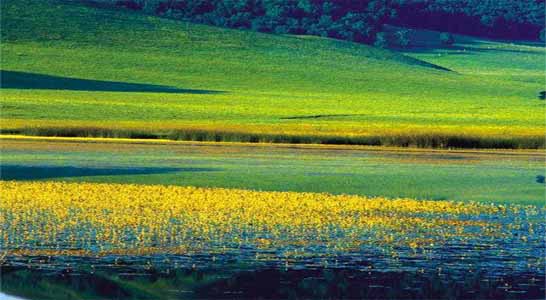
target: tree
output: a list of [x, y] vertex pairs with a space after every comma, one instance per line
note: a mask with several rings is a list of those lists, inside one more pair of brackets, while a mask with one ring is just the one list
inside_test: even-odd
[[444, 32], [440, 34], [440, 43], [445, 46], [451, 46], [453, 45], [455, 41], [453, 36], [452, 34], [447, 32]]
[[381, 48], [387, 48], [389, 45], [387, 35], [385, 32], [378, 32], [375, 39], [374, 46]]
[[537, 39], [540, 31], [544, 28], [545, 18], [545, 0], [493, 0], [489, 1], [479, 0], [392, 0], [393, 6], [397, 11], [399, 17], [391, 18], [390, 23], [400, 26], [406, 26], [467, 34], [487, 36], [496, 38], [523, 39]]
[[398, 30], [395, 34], [395, 42], [398, 47], [402, 48], [406, 48], [410, 45], [411, 41], [410, 36], [410, 31], [406, 29], [401, 29], [403, 30]]
[[[371, 43], [375, 40], [375, 36], [385, 22], [394, 14], [389, 5], [390, 0], [245, 0], [119, 0], [120, 5], [137, 9], [143, 9], [174, 18], [178, 18], [193, 22], [232, 28], [249, 29], [265, 32], [318, 35], [364, 43]], [[112, 3], [117, 0], [93, 0], [95, 1]]]

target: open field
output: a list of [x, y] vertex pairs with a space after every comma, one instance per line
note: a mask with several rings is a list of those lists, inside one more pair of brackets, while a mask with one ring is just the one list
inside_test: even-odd
[[[266, 34], [204, 26], [76, 0], [5, 0], [0, 2], [0, 195], [0, 299], [12, 294], [25, 300], [46, 299], [342, 299], [539, 299], [545, 295], [546, 173], [546, 102], [537, 97], [544, 88], [546, 47], [539, 43], [498, 41], [455, 35], [453, 46], [442, 46], [439, 31], [409, 30], [409, 49], [385, 49], [320, 37]], [[395, 36], [400, 28], [387, 24], [382, 30]], [[324, 3], [316, 20], [327, 21]], [[368, 17], [346, 13], [350, 20]], [[350, 7], [356, 1], [337, 1]]]
[[370, 196], [407, 197], [419, 199], [468, 200], [503, 203], [544, 204], [544, 184], [537, 182], [537, 176], [544, 175], [545, 155], [539, 151], [434, 151], [385, 149], [339, 146], [300, 146], [280, 145], [276, 146], [260, 145], [247, 146], [243, 144], [185, 143], [137, 140], [133, 141], [48, 138], [44, 139], [12, 138], [5, 137], [1, 140], [2, 162], [1, 171], [3, 180], [58, 180], [80, 182], [88, 182], [179, 185], [184, 186], [217, 187], [275, 191], [319, 192]]
[[188, 140], [353, 144], [465, 148], [544, 148], [544, 102], [536, 100], [537, 92], [543, 88], [545, 48], [539, 45], [513, 44], [458, 37], [458, 43], [450, 50], [429, 48], [404, 55], [363, 45], [314, 37], [278, 36], [209, 27], [126, 12], [103, 10], [55, 1], [2, 1], [2, 132], [40, 135], [168, 138]]

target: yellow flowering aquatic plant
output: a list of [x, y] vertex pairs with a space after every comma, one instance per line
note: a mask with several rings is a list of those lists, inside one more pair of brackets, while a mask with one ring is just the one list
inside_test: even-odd
[[2, 248], [10, 255], [94, 255], [117, 254], [182, 254], [199, 252], [218, 253], [236, 251], [242, 247], [256, 251], [284, 251], [285, 255], [315, 252], [325, 254], [343, 251], [358, 251], [364, 247], [403, 248], [424, 251], [432, 247], [440, 247], [446, 243], [471, 241], [477, 239], [504, 239], [510, 237], [514, 228], [532, 235], [535, 224], [516, 222], [506, 222], [506, 218], [519, 220], [511, 215], [540, 215], [542, 209], [535, 206], [512, 206], [444, 201], [424, 201], [408, 199], [367, 198], [358, 196], [287, 192], [265, 192], [244, 190], [147, 185], [48, 182], [22, 182], [0, 181], [1, 192], [0, 213]]

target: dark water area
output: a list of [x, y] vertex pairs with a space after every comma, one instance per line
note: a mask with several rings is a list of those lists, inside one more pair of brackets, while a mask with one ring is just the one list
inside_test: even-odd
[[69, 257], [52, 256], [10, 257], [5, 260], [1, 269], [3, 292], [29, 299], [209, 299], [215, 298], [226, 299], [401, 299], [543, 299], [545, 294], [544, 268], [530, 268], [505, 258], [496, 260], [489, 257], [471, 257], [455, 260], [425, 258], [421, 255], [405, 255], [395, 259], [376, 253], [359, 257], [349, 256], [334, 256], [327, 258], [318, 258], [254, 261], [245, 258], [239, 253], [215, 255], [161, 255], [139, 256]]
[[[544, 243], [545, 227], [542, 214], [534, 216], [511, 214], [512, 229], [499, 236], [479, 234], [472, 238], [452, 238], [449, 242], [414, 248], [403, 246], [381, 246], [371, 243], [352, 250], [337, 250], [325, 247], [311, 246], [301, 248], [284, 247], [263, 249], [248, 245], [233, 246], [217, 245], [184, 254], [176, 253], [87, 255], [83, 256], [45, 255], [10, 255], [3, 258], [1, 270], [1, 292], [27, 299], [279, 299], [545, 299], [545, 268], [546, 247]], [[478, 232], [484, 229], [471, 228]], [[526, 221], [518, 221], [523, 216]]]
[[1, 180], [30, 180], [28, 181], [36, 180], [77, 177], [104, 176], [135, 175], [142, 175], [165, 174], [179, 172], [210, 172], [221, 171], [221, 169], [213, 168], [190, 168], [146, 167], [135, 168], [135, 167], [100, 168], [88, 167], [60, 166], [53, 166], [43, 165], [35, 166], [13, 165], [0, 165]]

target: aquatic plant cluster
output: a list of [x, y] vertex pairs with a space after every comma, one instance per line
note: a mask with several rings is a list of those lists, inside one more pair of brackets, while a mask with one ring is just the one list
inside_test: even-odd
[[[502, 244], [514, 243], [532, 251], [540, 247], [543, 227], [539, 221], [545, 210], [534, 206], [500, 205], [441, 201], [421, 201], [405, 199], [366, 198], [358, 196], [286, 192], [264, 192], [244, 190], [146, 185], [49, 182], [21, 182], [1, 181], [2, 200], [0, 204], [0, 213], [2, 248], [10, 255], [50, 255], [161, 254], [220, 253], [236, 252], [242, 249], [252, 249], [257, 258], [267, 259], [267, 255], [290, 257], [310, 255], [327, 256], [342, 252], [358, 252], [365, 248], [388, 249], [395, 256], [398, 248], [421, 253], [453, 244], [496, 244], [507, 253], [513, 248]], [[535, 257], [532, 262], [539, 264], [541, 258]]]

